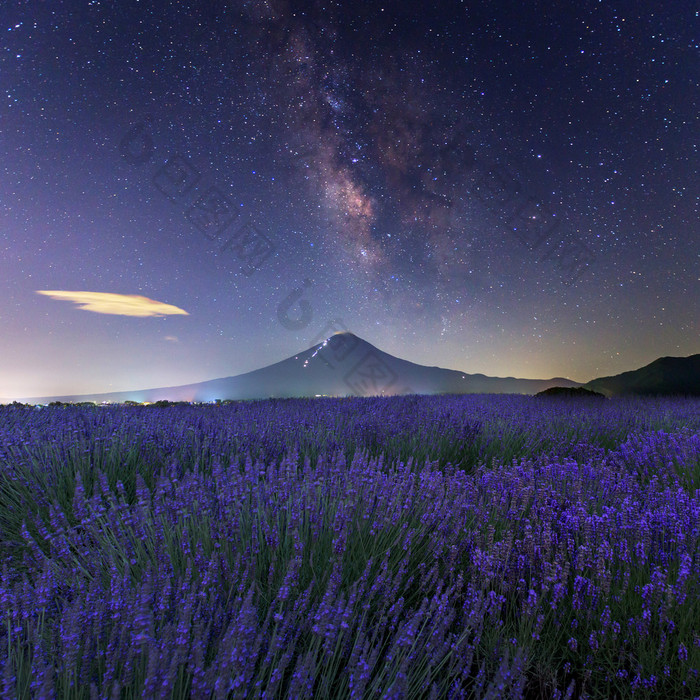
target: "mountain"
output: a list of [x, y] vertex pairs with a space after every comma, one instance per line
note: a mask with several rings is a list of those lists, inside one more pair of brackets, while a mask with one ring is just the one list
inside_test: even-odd
[[607, 396], [620, 395], [683, 395], [700, 396], [700, 353], [686, 357], [662, 357], [639, 369], [612, 376], [598, 378], [584, 384], [582, 387], [603, 393]]
[[575, 387], [581, 384], [562, 378], [540, 380], [490, 377], [482, 374], [469, 374], [455, 370], [424, 366], [398, 358], [384, 352], [350, 332], [340, 332], [305, 351], [274, 364], [244, 374], [182, 386], [66, 397], [46, 397], [26, 399], [29, 403], [48, 403], [55, 400], [70, 401], [123, 402], [127, 400], [142, 402], [154, 402], [158, 400], [211, 401], [218, 399], [257, 399], [275, 397], [311, 397], [321, 395], [327, 396], [461, 393], [506, 393], [533, 394], [554, 386]]

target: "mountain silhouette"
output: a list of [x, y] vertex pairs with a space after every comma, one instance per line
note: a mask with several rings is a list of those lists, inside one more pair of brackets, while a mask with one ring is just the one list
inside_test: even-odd
[[582, 387], [602, 393], [607, 396], [620, 395], [677, 395], [700, 396], [700, 354], [695, 354], [687, 357], [662, 357], [636, 370], [624, 372], [617, 375], [593, 379]]
[[606, 395], [581, 387], [564, 387], [556, 386], [534, 394], [536, 397], [562, 399], [579, 398], [585, 399], [592, 398], [600, 398], [605, 399]]
[[52, 401], [89, 401], [121, 403], [125, 401], [152, 402], [160, 400], [183, 401], [200, 401], [326, 396], [363, 396], [404, 394], [477, 393], [501, 393], [533, 394], [553, 386], [576, 387], [581, 384], [564, 378], [536, 379], [500, 378], [417, 364], [388, 354], [350, 332], [339, 332], [307, 350], [274, 364], [244, 374], [181, 386], [74, 396], [33, 398], [24, 400], [30, 403], [48, 403]]

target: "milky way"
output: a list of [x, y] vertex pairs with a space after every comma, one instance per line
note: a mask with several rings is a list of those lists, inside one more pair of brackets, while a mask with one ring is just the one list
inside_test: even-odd
[[[698, 53], [695, 9], [683, 1], [666, 10], [651, 2], [565, 6], [514, 3], [331, 3], [272, 1], [192, 5], [88, 2], [57, 7], [5, 4], [0, 12], [1, 154], [0, 282], [4, 292], [0, 310], [0, 398], [175, 385], [248, 371], [294, 354], [338, 330], [349, 330], [389, 352], [412, 361], [492, 375], [530, 377], [566, 376], [581, 381], [638, 367], [664, 355], [686, 355], [700, 351], [700, 235], [698, 227]], [[183, 313], [102, 313], [61, 300], [102, 298], [147, 299]]]

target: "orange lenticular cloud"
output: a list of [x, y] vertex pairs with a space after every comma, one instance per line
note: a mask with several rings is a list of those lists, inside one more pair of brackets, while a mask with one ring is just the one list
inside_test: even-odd
[[72, 291], [50, 290], [36, 292], [58, 300], [73, 301], [80, 309], [102, 314], [118, 315], [138, 317], [160, 317], [168, 315], [190, 315], [185, 311], [175, 306], [154, 300], [144, 296], [82, 291]]

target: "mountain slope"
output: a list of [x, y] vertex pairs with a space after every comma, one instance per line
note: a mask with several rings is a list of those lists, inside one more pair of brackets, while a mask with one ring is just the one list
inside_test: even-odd
[[700, 396], [700, 353], [686, 357], [662, 357], [641, 368], [616, 375], [594, 379], [582, 386], [585, 388], [600, 392], [608, 396], [617, 395], [685, 395]]

